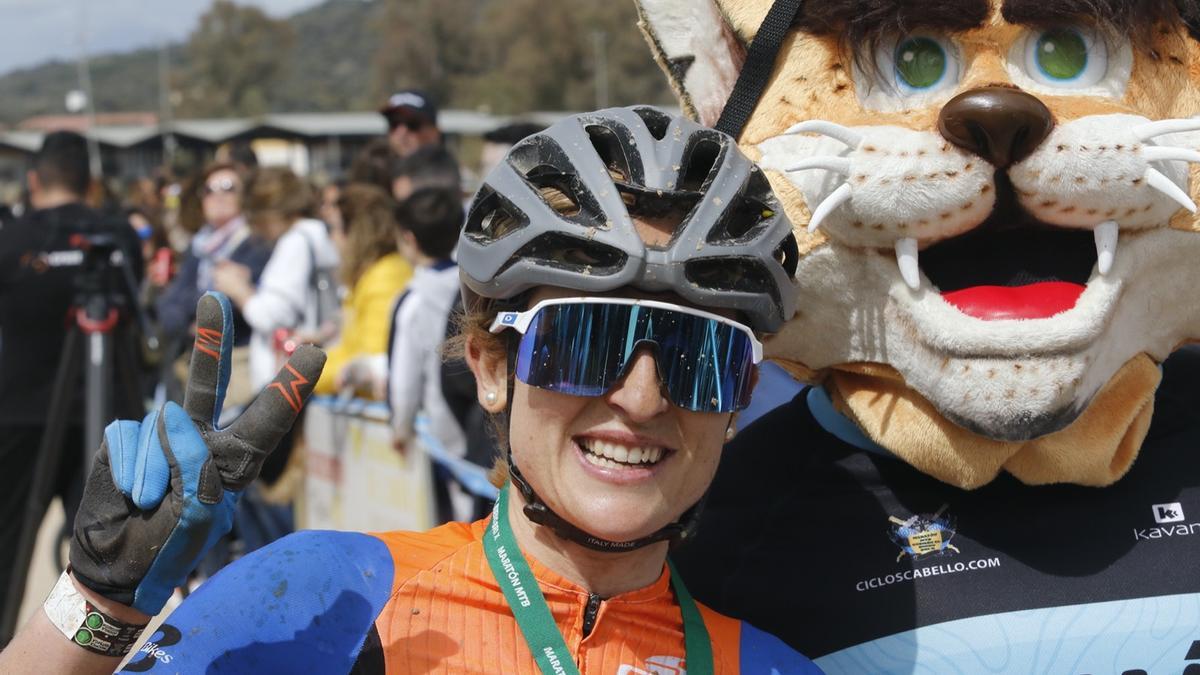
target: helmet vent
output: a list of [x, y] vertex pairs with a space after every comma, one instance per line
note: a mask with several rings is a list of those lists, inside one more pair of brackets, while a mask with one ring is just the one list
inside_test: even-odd
[[466, 234], [479, 241], [488, 242], [500, 239], [526, 226], [528, 222], [526, 218], [510, 209], [505, 200], [485, 185], [479, 192], [474, 206], [468, 216], [464, 229]]
[[571, 217], [579, 215], [582, 209], [578, 190], [580, 189], [578, 178], [574, 176], [562, 174], [554, 167], [542, 165], [532, 170], [525, 176], [538, 190], [541, 197], [552, 210], [565, 217]]
[[780, 244], [774, 254], [774, 258], [783, 267], [789, 278], [795, 278], [797, 267], [798, 269], [799, 250], [797, 241], [794, 234], [789, 234]]
[[760, 295], [767, 291], [778, 301], [778, 293], [776, 285], [762, 266], [754, 259], [740, 259], [724, 257], [689, 261], [685, 267], [685, 274], [688, 281], [704, 289], [722, 292], [738, 292], [756, 295]]
[[525, 245], [515, 253], [505, 265], [505, 269], [520, 261], [532, 261], [541, 266], [548, 266], [589, 275], [604, 276], [617, 272], [624, 266], [627, 255], [612, 247], [558, 232], [552, 232], [539, 237]]
[[623, 145], [614, 130], [600, 125], [588, 125], [586, 130], [597, 154], [615, 180], [623, 182], [629, 182], [633, 180], [633, 174], [631, 170], [629, 160], [624, 150]]
[[671, 118], [664, 113], [653, 108], [644, 107], [640, 107], [633, 110], [642, 119], [651, 135], [657, 140], [661, 141], [665, 138], [671, 123]]
[[696, 142], [685, 152], [680, 180], [675, 188], [681, 191], [701, 191], [714, 168], [722, 150], [722, 145], [714, 140], [703, 139]]
[[757, 235], [765, 221], [775, 217], [775, 208], [763, 203], [756, 195], [771, 195], [769, 185], [761, 172], [754, 172], [748, 178], [747, 185], [724, 212], [706, 238], [709, 243], [737, 243], [747, 241]]

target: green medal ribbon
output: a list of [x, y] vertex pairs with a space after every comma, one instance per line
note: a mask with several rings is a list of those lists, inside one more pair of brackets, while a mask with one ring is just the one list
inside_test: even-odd
[[[508, 516], [508, 483], [500, 491], [482, 538], [485, 556], [541, 672], [545, 675], [579, 675], [579, 669], [573, 660], [537, 582], [511, 531]], [[712, 647], [706, 627], [695, 603], [672, 564], [668, 561], [672, 585], [682, 615], [685, 644], [685, 657], [689, 675], [711, 675], [713, 671]]]

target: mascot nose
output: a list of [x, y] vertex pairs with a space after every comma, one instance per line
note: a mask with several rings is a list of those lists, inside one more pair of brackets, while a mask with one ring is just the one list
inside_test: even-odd
[[1054, 125], [1052, 114], [1040, 100], [1030, 94], [1011, 88], [994, 86], [974, 89], [956, 96], [943, 107], [939, 117], [939, 128], [941, 135], [956, 146], [982, 157], [999, 169], [1004, 169], [1029, 156], [1049, 135]]

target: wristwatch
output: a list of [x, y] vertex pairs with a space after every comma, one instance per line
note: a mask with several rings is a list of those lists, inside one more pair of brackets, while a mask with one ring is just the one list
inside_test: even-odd
[[72, 642], [92, 652], [107, 656], [125, 656], [137, 641], [147, 624], [131, 624], [120, 621], [102, 612], [80, 594], [70, 576], [69, 571], [64, 571], [43, 605], [44, 610], [52, 623]]

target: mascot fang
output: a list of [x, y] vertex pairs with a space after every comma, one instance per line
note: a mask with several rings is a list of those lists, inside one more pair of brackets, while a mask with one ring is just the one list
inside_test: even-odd
[[[1170, 583], [1131, 582], [1127, 574], [1162, 575], [1157, 565], [1200, 555], [1200, 536], [1147, 553], [1129, 533], [1164, 527], [1156, 506], [1181, 516], [1171, 531], [1192, 534], [1187, 513], [1200, 514], [1200, 489], [1187, 496], [1200, 480], [1200, 428], [1195, 420], [1197, 357], [1186, 345], [1200, 338], [1200, 226], [1195, 216], [1200, 185], [1200, 2], [1178, 0], [637, 0], [641, 27], [688, 115], [733, 133], [766, 171], [796, 225], [801, 244], [801, 312], [768, 346], [768, 354], [814, 388], [736, 442], [712, 496], [708, 529], [683, 566], [700, 580], [702, 599], [779, 634], [812, 657], [845, 648], [848, 660], [819, 662], [832, 671], [849, 662], [873, 672], [909, 665], [931, 644], [875, 646], [899, 657], [872, 663], [851, 647], [934, 623], [1200, 592], [1200, 573], [1168, 574]], [[813, 517], [799, 508], [833, 508], [841, 537], [878, 536], [883, 548], [898, 537], [894, 521], [928, 524], [911, 542], [939, 541], [946, 524], [932, 515], [944, 502], [957, 525], [956, 547], [915, 547], [965, 565], [958, 581], [939, 581], [921, 571], [921, 556], [901, 555], [894, 568], [846, 570], [832, 546], [823, 564], [807, 559], [796, 582], [806, 591], [845, 575], [845, 596], [819, 591], [784, 609], [769, 563], [785, 569], [782, 519]], [[1092, 669], [1183, 668], [1189, 652], [1200, 670], [1200, 595], [1189, 595], [1173, 651], [1105, 644], [1103, 627], [1082, 630], [1093, 643], [1055, 652], [1073, 661], [1013, 661], [1018, 672], [1081, 671], [1099, 651], [1113, 658]], [[753, 547], [718, 553], [705, 537], [754, 537], [747, 520], [778, 528]], [[923, 591], [961, 582], [979, 593], [959, 598], [985, 607], [950, 609]], [[1087, 536], [1052, 539], [1035, 534], [1042, 517], [1062, 527], [1087, 517]], [[730, 591], [731, 580], [765, 579], [762, 598]], [[1017, 635], [1034, 648], [1068, 639], [1013, 632], [1002, 646], [1011, 651]], [[982, 649], [945, 647], [937, 654], [969, 654], [991, 669]], [[808, 472], [761, 494], [788, 470]], [[1017, 626], [970, 624], [969, 635]], [[882, 530], [848, 517], [870, 511]], [[730, 110], [740, 106], [748, 114], [729, 128]], [[829, 487], [849, 475], [850, 492]], [[1070, 547], [1085, 561], [1066, 563]], [[1112, 565], [1133, 566], [1111, 578]]]

